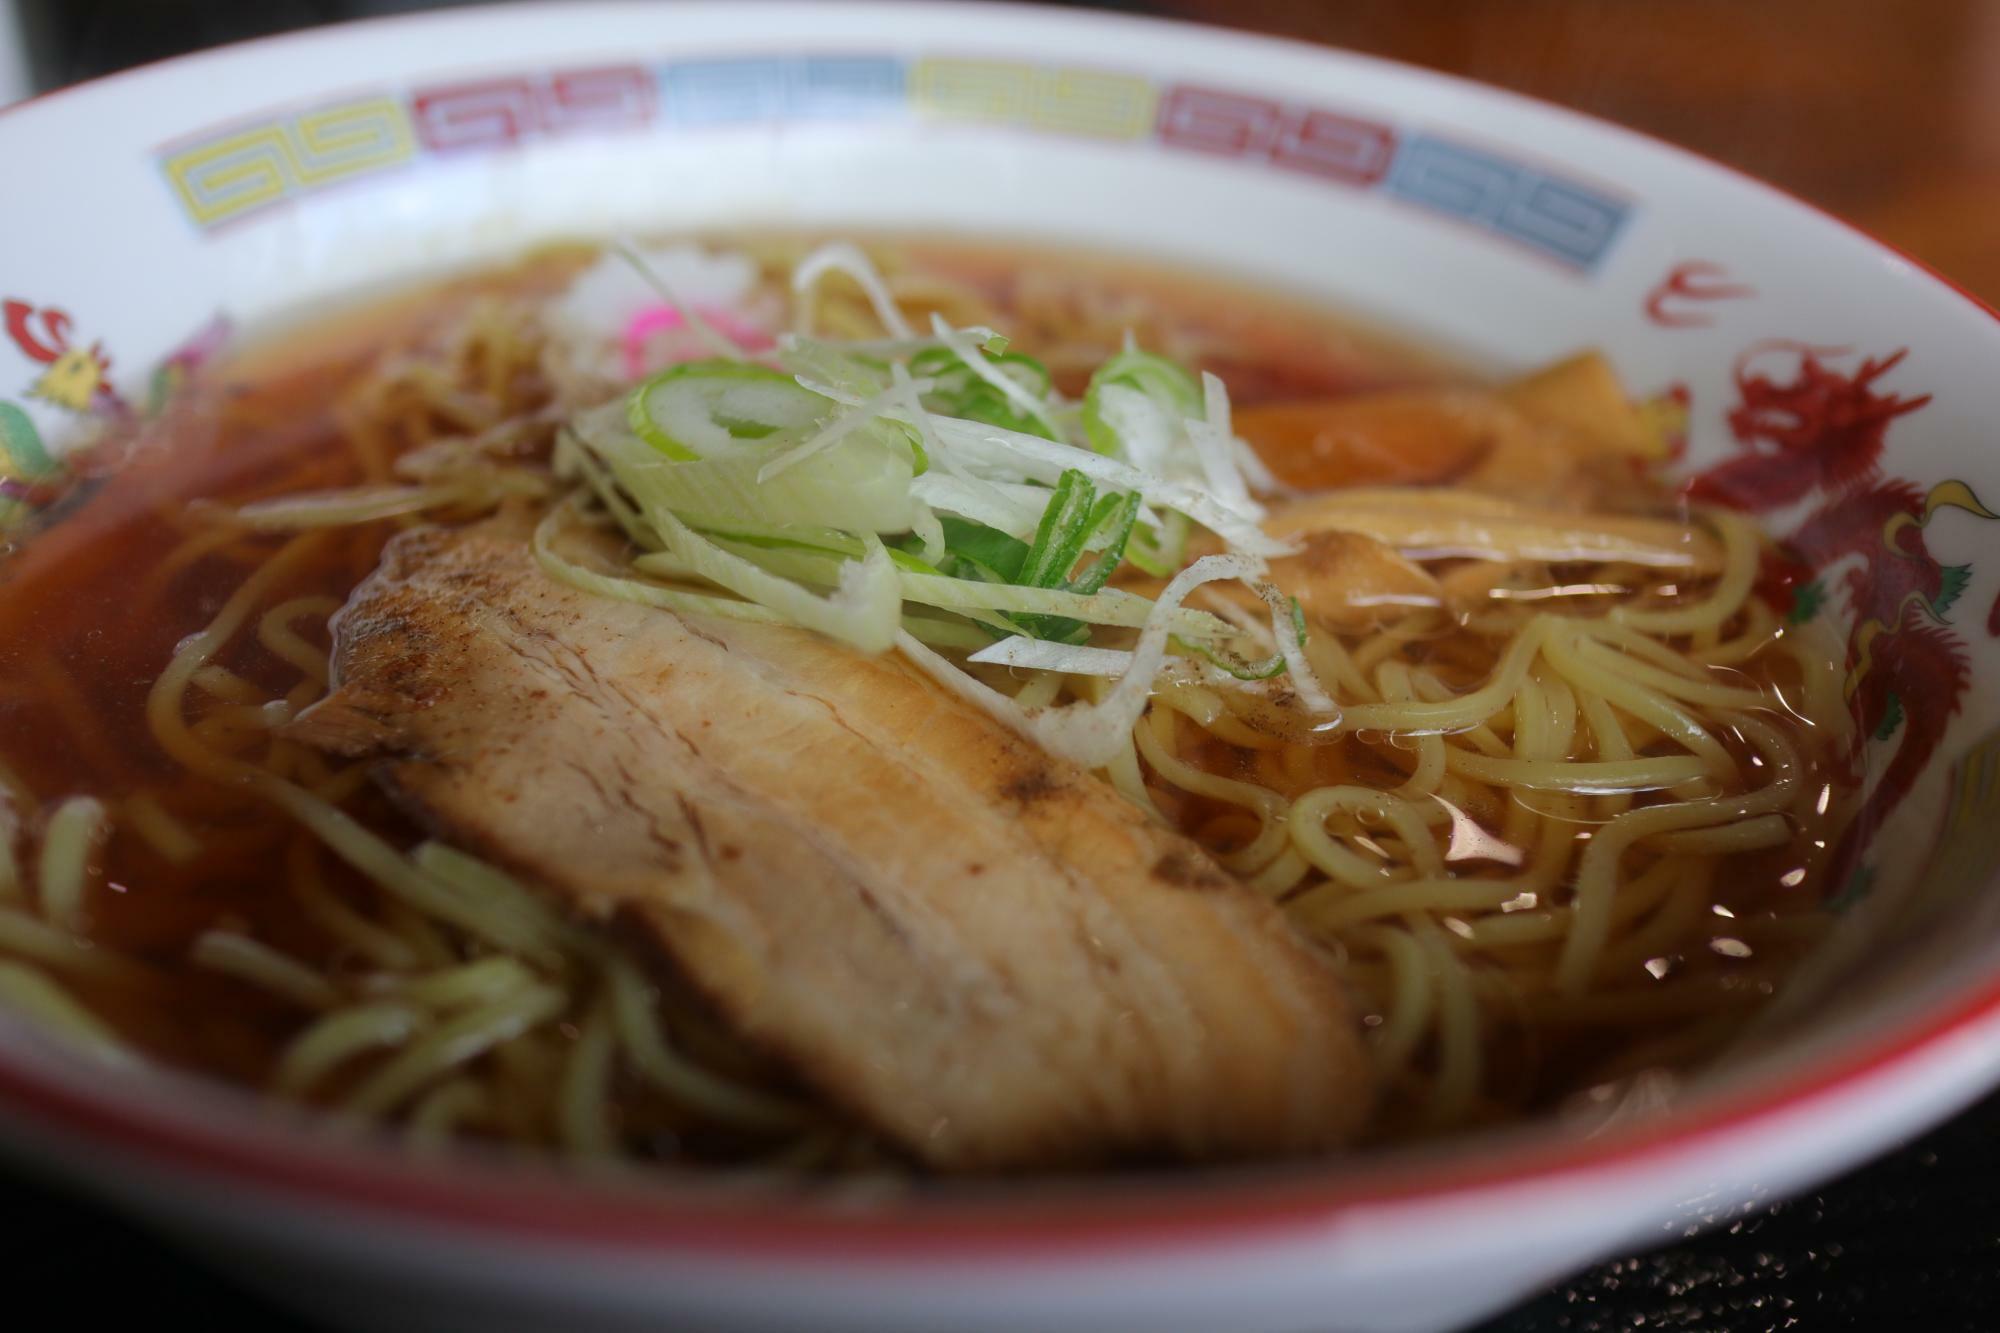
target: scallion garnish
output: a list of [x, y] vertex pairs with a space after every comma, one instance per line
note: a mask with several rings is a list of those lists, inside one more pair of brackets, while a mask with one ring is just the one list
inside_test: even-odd
[[[1262, 532], [1220, 381], [1202, 382], [1171, 360], [1129, 347], [1100, 365], [1081, 404], [1062, 399], [1046, 367], [988, 328], [955, 328], [935, 316], [926, 337], [897, 314], [890, 288], [851, 245], [820, 249], [796, 275], [801, 290], [832, 269], [856, 277], [890, 334], [864, 343], [787, 335], [767, 366], [739, 360], [692, 361], [645, 380], [622, 402], [579, 414], [561, 436], [558, 470], [581, 479], [640, 552], [629, 559], [634, 579], [597, 574], [548, 551], [549, 572], [602, 593], [674, 608], [740, 601], [746, 616], [810, 628], [872, 653], [893, 645], [954, 690], [972, 695], [1055, 751], [1098, 765], [1141, 707], [1154, 675], [1176, 658], [1213, 681], [1245, 687], [1287, 673], [1308, 708], [1333, 708], [1306, 663], [1304, 610], [1262, 581], [1263, 558], [1289, 549]], [[1027, 715], [922, 645], [960, 650], [1001, 640], [979, 662], [1069, 674], [1120, 675], [1102, 702]], [[1270, 630], [1182, 606], [1189, 591], [1220, 578], [1248, 582], [1272, 607]], [[1126, 564], [1167, 584], [1156, 600], [1112, 584]], [[1187, 562], [1196, 528], [1209, 530], [1230, 553]]]

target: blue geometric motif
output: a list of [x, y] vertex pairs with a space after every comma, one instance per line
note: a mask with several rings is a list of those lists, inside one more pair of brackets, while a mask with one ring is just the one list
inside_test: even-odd
[[1408, 203], [1482, 228], [1532, 248], [1566, 264], [1589, 271], [1610, 249], [1632, 209], [1625, 201], [1564, 178], [1431, 135], [1417, 135], [1403, 142], [1383, 188]]
[[737, 58], [670, 63], [659, 69], [660, 82], [669, 119], [689, 126], [795, 119], [846, 119], [876, 115], [904, 109], [904, 73], [902, 63], [886, 57]]

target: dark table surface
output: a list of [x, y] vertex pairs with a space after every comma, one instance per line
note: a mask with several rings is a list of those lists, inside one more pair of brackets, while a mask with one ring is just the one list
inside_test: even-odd
[[[1232, 0], [1135, 0], [1107, 7], [1175, 13], [1357, 47], [1505, 84], [1656, 132], [1775, 180], [1901, 244], [1992, 300], [2000, 287], [2000, 2], [1992, 0]], [[1662, 1235], [1659, 1249], [1601, 1265], [1482, 1326], [1477, 1333], [1616, 1333], [1659, 1329], [1722, 1333], [1831, 1330], [2000, 1331], [2000, 1096], [1914, 1143], [1824, 1188], [1693, 1238]], [[249, 1295], [114, 1215], [28, 1180], [0, 1174], [0, 1251], [8, 1260], [10, 1326], [28, 1309], [61, 1309], [63, 1328], [151, 1322], [207, 1329], [302, 1328], [295, 1318]], [[20, 0], [36, 71], [45, 86], [227, 38], [358, 14], [419, 7], [420, 0]]]

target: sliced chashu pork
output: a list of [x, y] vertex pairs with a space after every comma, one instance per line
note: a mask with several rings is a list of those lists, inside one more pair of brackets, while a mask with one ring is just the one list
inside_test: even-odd
[[1098, 778], [1046, 754], [890, 658], [865, 658], [803, 631], [680, 615], [581, 593], [545, 577], [515, 533], [477, 529], [416, 531], [399, 537], [336, 621], [336, 691], [303, 720], [299, 734], [343, 754], [380, 756], [384, 786], [441, 836], [514, 871], [589, 921], [638, 928], [736, 1032], [787, 1062], [814, 1088], [939, 1169], [1049, 1166], [1157, 1154], [1203, 1159], [1275, 1154], [1336, 1145], [1354, 1133], [1372, 1097], [1354, 1014], [1333, 971], [1270, 906], [1226, 875], [1191, 841], [1155, 825]]

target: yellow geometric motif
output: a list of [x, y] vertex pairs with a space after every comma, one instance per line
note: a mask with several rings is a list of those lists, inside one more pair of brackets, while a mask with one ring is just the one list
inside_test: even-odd
[[934, 58], [917, 61], [910, 73], [911, 96], [918, 110], [935, 118], [1028, 126], [1036, 129], [1118, 139], [1135, 139], [1149, 133], [1154, 122], [1157, 95], [1151, 83], [1136, 77], [1082, 68], [1042, 68], [1021, 63]]
[[399, 163], [411, 157], [415, 147], [408, 121], [400, 107], [387, 98], [375, 98], [301, 113], [289, 127], [288, 141], [293, 150], [293, 163], [301, 183], [312, 185]]
[[197, 223], [208, 226], [338, 179], [403, 163], [414, 154], [414, 139], [404, 110], [390, 98], [377, 96], [287, 115], [274, 122], [238, 130], [170, 155], [161, 164], [181, 201]]

